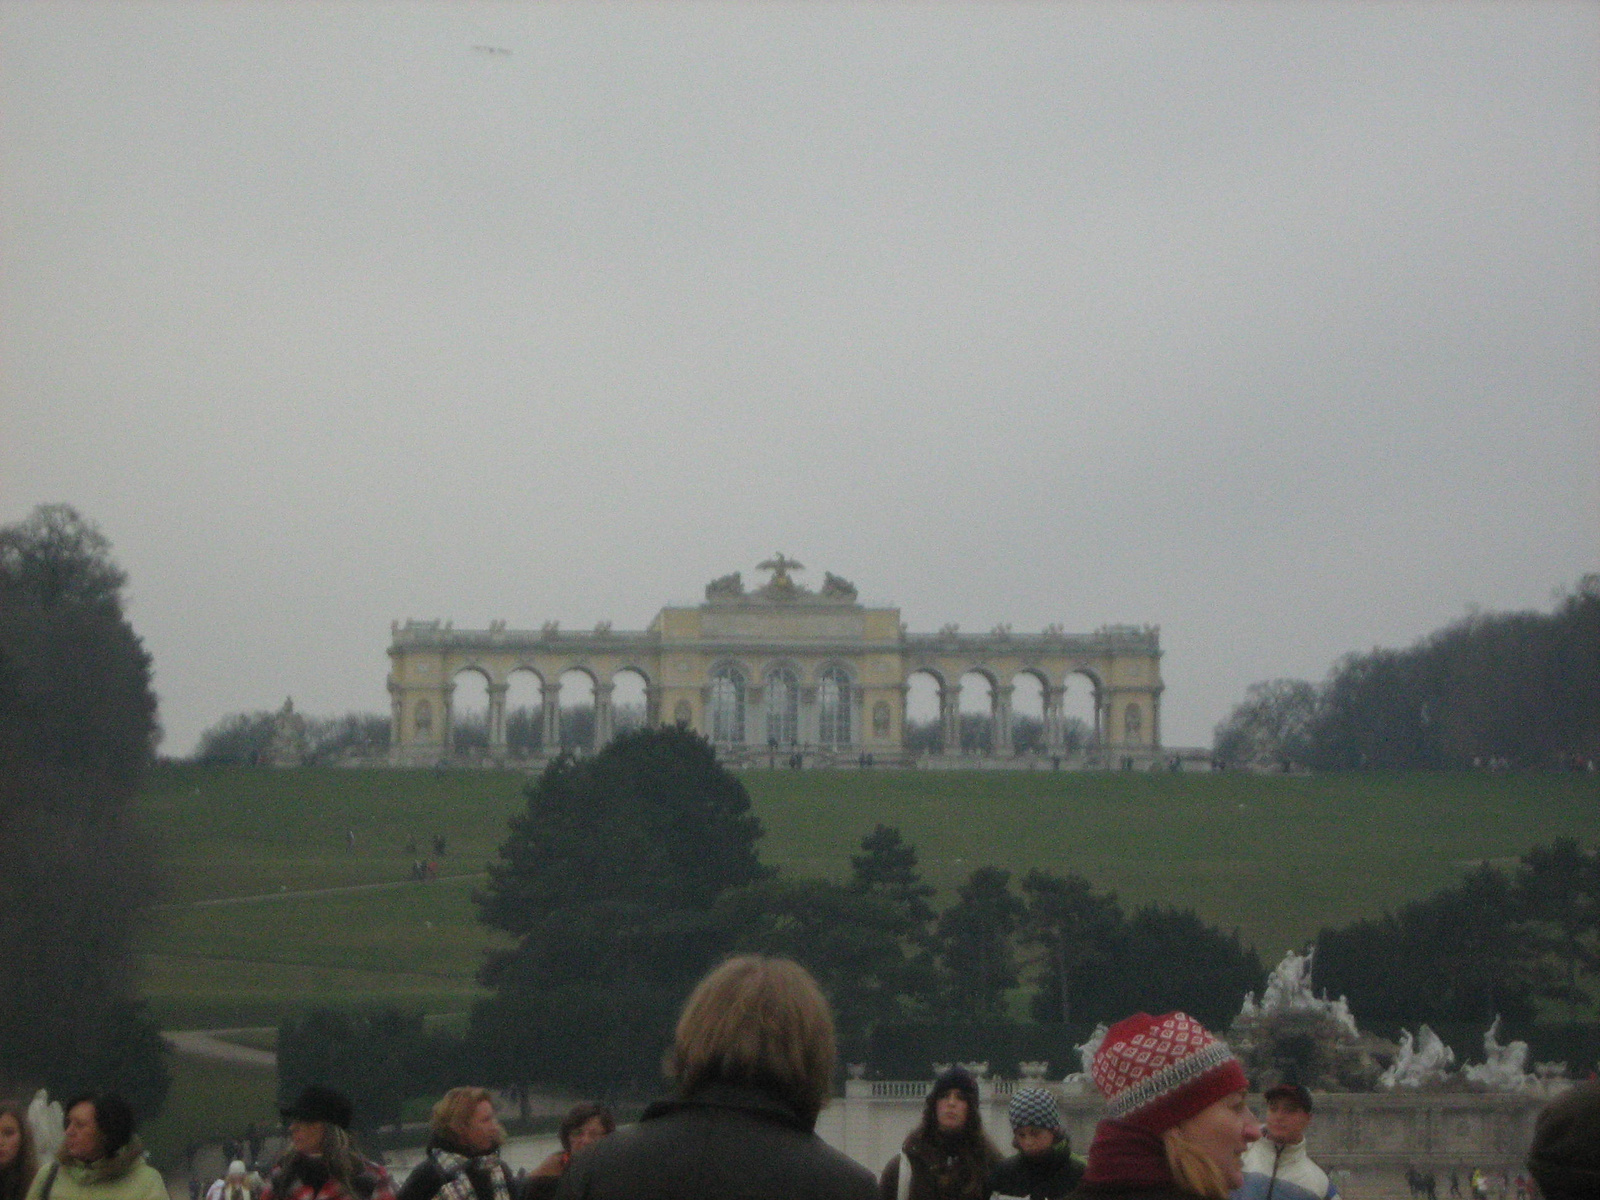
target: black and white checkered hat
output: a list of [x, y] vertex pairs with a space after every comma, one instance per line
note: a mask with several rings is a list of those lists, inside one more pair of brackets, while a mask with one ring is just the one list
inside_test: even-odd
[[1008, 1106], [1009, 1121], [1013, 1130], [1027, 1126], [1058, 1131], [1062, 1128], [1054, 1095], [1042, 1088], [1023, 1088], [1013, 1093]]

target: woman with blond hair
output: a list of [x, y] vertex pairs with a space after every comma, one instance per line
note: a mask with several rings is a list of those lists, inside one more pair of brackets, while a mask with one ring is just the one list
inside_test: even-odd
[[1088, 1153], [1088, 1169], [1073, 1196], [1076, 1200], [1224, 1200], [1243, 1183], [1242, 1155], [1262, 1132], [1247, 1104], [1247, 1080], [1241, 1064], [1228, 1047], [1186, 1014], [1174, 1012], [1157, 1017], [1137, 1013], [1111, 1027], [1093, 1058], [1091, 1074], [1097, 1089], [1106, 1097], [1109, 1116], [1098, 1125]]
[[491, 1095], [484, 1088], [463, 1086], [451, 1089], [435, 1104], [431, 1116], [431, 1129], [425, 1157], [411, 1173], [397, 1195], [400, 1200], [510, 1200], [516, 1188], [510, 1172], [498, 1153], [506, 1135], [497, 1120]]
[[556, 1194], [563, 1200], [705, 1200], [759, 1196], [769, 1200], [872, 1200], [876, 1190], [870, 1173], [822, 1141], [813, 1131], [817, 1116], [830, 1097], [836, 1050], [832, 1015], [813, 978], [801, 967], [788, 959], [744, 956], [728, 959], [700, 981], [682, 1011], [666, 1066], [676, 1085], [676, 1097], [648, 1108], [637, 1125], [604, 1139], [574, 1159]]

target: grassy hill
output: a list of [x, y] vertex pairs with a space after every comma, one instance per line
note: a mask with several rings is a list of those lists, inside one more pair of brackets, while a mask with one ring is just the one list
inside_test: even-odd
[[[751, 772], [743, 775], [767, 831], [760, 853], [786, 873], [843, 878], [860, 838], [878, 822], [896, 825], [919, 850], [926, 877], [946, 896], [977, 865], [1076, 871], [1134, 903], [1193, 905], [1207, 921], [1239, 931], [1271, 961], [1319, 930], [1423, 896], [1482, 859], [1509, 862], [1531, 845], [1570, 835], [1591, 846], [1600, 832], [1600, 781], [1581, 775], [1378, 774], [1299, 777], [992, 772]], [[476, 924], [471, 894], [520, 803], [525, 777], [514, 772], [270, 770], [165, 766], [151, 773], [140, 808], [166, 868], [168, 902], [151, 913], [143, 944], [145, 993], [167, 1027], [271, 1024], [283, 1011], [315, 1004], [390, 1001], [436, 1013], [464, 1013], [476, 991], [472, 976], [492, 938]], [[405, 843], [416, 837], [424, 854], [436, 833], [449, 839], [437, 882], [411, 884]]]

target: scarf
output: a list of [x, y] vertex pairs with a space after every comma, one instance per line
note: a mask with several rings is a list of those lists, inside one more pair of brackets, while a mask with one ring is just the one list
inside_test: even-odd
[[1088, 1154], [1088, 1166], [1082, 1182], [1087, 1185], [1108, 1185], [1121, 1188], [1169, 1188], [1175, 1186], [1167, 1161], [1162, 1137], [1125, 1120], [1107, 1119], [1098, 1124]]
[[444, 1175], [445, 1181], [435, 1200], [476, 1200], [476, 1195], [468, 1171], [474, 1168], [486, 1172], [491, 1183], [493, 1200], [511, 1200], [510, 1178], [508, 1170], [495, 1150], [482, 1155], [470, 1156], [454, 1152], [441, 1146], [435, 1146], [427, 1152]]

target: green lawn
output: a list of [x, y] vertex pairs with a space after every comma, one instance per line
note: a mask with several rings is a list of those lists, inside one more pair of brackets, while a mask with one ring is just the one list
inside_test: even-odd
[[240, 1134], [251, 1121], [266, 1130], [278, 1130], [280, 1123], [276, 1101], [276, 1072], [270, 1069], [234, 1065], [186, 1055], [174, 1055], [169, 1062], [174, 1081], [161, 1114], [141, 1127], [140, 1135], [157, 1166], [170, 1167], [181, 1162], [183, 1148], [191, 1141], [209, 1142]]
[[[844, 878], [860, 838], [878, 822], [893, 824], [918, 848], [926, 876], [946, 900], [969, 871], [980, 865], [1078, 871], [1130, 904], [1153, 902], [1195, 907], [1209, 922], [1239, 931], [1270, 960], [1329, 926], [1425, 895], [1484, 858], [1507, 862], [1532, 845], [1566, 835], [1593, 846], [1600, 831], [1600, 780], [1579, 775], [1385, 774], [1304, 777], [1012, 772], [751, 772], [743, 775], [767, 831], [760, 853], [786, 873]], [[520, 802], [525, 776], [510, 772], [271, 770], [167, 766], [152, 773], [140, 808], [165, 862], [169, 904], [152, 912], [144, 943], [145, 993], [168, 1028], [271, 1024], [284, 1011], [319, 1004], [385, 1000], [435, 1013], [462, 1013], [477, 993], [472, 974], [492, 939], [476, 923], [470, 895]], [[436, 883], [408, 883], [407, 838], [426, 844], [438, 832], [450, 839]], [[398, 886], [303, 898], [205, 906], [200, 901], [375, 884]]]

